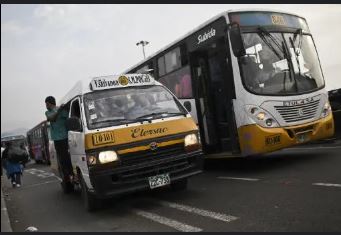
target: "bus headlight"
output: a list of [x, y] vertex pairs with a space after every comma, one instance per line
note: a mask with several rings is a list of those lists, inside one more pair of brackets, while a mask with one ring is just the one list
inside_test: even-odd
[[263, 127], [278, 127], [279, 125], [277, 121], [273, 118], [271, 114], [259, 107], [251, 105], [247, 105], [246, 108], [248, 115], [258, 124]]
[[259, 112], [256, 116], [258, 120], [263, 121], [264, 120], [266, 115], [265, 114], [264, 112]]
[[324, 117], [328, 116], [332, 110], [329, 102], [327, 101], [324, 106], [322, 110], [321, 116]]
[[267, 120], [265, 121], [266, 125], [270, 127], [270, 125], [271, 127], [273, 122], [271, 118], [267, 118], [269, 119], [265, 119]]
[[191, 134], [187, 135], [184, 139], [184, 145], [185, 149], [187, 152], [194, 151], [200, 149], [201, 146], [197, 136], [196, 134]]
[[117, 153], [114, 151], [102, 151], [101, 153], [100, 151], [98, 158], [100, 163], [104, 164], [105, 163], [117, 161], [118, 159]]

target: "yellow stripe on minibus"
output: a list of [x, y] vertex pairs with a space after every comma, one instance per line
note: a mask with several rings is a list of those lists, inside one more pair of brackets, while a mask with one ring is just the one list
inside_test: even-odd
[[85, 135], [85, 148], [86, 150], [99, 148], [103, 147], [134, 143], [134, 142], [161, 137], [193, 131], [198, 130], [192, 118], [183, 118], [179, 119], [155, 123], [151, 123], [130, 127], [124, 127], [119, 129], [111, 130], [100, 132], [90, 133]]

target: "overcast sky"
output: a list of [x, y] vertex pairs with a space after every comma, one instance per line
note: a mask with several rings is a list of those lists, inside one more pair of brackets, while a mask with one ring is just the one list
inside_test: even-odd
[[5, 5], [1, 4], [1, 132], [7, 131], [18, 128], [30, 128], [45, 119], [44, 115], [45, 109], [44, 98], [49, 95], [55, 96], [58, 101], [78, 80], [94, 76], [118, 73], [137, 63], [143, 58], [142, 49], [136, 46], [136, 41], [145, 40], [151, 42], [146, 48], [147, 56], [155, 52], [212, 17], [226, 10], [246, 8], [279, 9], [299, 14], [306, 18], [315, 41], [320, 58], [328, 90], [341, 87], [341, 58], [341, 32], [340, 28], [341, 18], [341, 5], [228, 5], [168, 5], [164, 4], [160, 5]]

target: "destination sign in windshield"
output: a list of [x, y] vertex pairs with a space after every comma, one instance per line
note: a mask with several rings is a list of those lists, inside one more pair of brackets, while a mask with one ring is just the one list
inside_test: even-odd
[[242, 26], [276, 26], [280, 27], [301, 28], [304, 32], [309, 32], [309, 29], [305, 20], [302, 18], [292, 15], [274, 12], [237, 12], [229, 14], [230, 22], [235, 22]]

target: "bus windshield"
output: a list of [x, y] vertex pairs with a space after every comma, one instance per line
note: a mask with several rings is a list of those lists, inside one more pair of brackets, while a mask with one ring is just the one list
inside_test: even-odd
[[185, 115], [188, 113], [179, 104], [179, 103], [173, 95], [162, 86], [145, 86], [143, 87], [133, 87], [118, 89], [109, 89], [86, 94], [84, 97], [85, 113], [89, 129], [99, 128], [142, 121], [148, 121], [154, 119], [180, 115]]
[[311, 36], [304, 34], [299, 29], [294, 33], [267, 32], [265, 29], [259, 28], [258, 32], [247, 33], [243, 33], [242, 36], [246, 50], [246, 56], [242, 57], [240, 61], [241, 72], [244, 86], [253, 93], [263, 95], [291, 95], [300, 94], [320, 89], [324, 86], [324, 82], [316, 50]]

